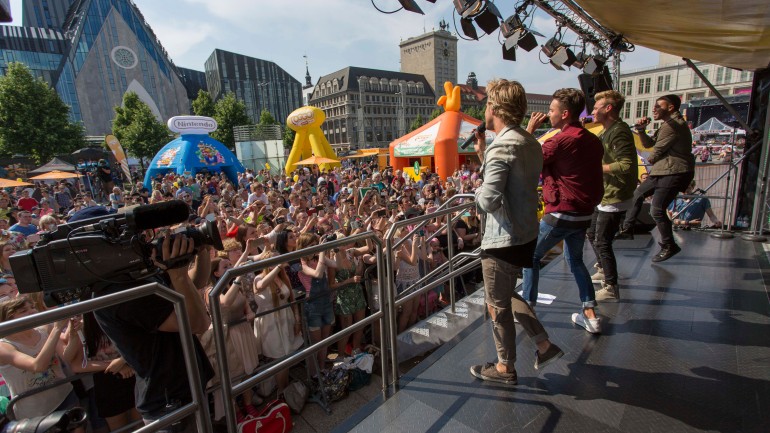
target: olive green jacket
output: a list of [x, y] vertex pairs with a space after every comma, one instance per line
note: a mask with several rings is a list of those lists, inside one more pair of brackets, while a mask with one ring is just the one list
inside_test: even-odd
[[609, 166], [609, 173], [604, 173], [604, 193], [601, 204], [605, 205], [618, 203], [632, 198], [637, 185], [638, 173], [638, 160], [632, 133], [628, 125], [623, 120], [616, 120], [609, 128], [602, 133], [600, 137], [604, 147], [603, 164]]
[[689, 127], [679, 112], [675, 112], [656, 132], [651, 139], [644, 134], [640, 134], [644, 147], [648, 148], [652, 147], [652, 153], [648, 160], [653, 166], [650, 172], [650, 176], [660, 176], [691, 172], [695, 170], [695, 158], [692, 152], [692, 136]]

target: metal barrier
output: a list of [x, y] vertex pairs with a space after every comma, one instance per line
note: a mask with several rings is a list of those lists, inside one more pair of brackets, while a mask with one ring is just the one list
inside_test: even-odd
[[[450, 302], [453, 313], [455, 308], [454, 278], [479, 266], [479, 249], [471, 253], [455, 254], [453, 243], [453, 226], [460, 213], [475, 205], [472, 201], [450, 208], [449, 205], [461, 199], [474, 199], [472, 193], [452, 196], [434, 212], [394, 223], [386, 234], [384, 243], [372, 232], [359, 234], [270, 258], [226, 271], [208, 295], [227, 427], [230, 432], [237, 432], [233, 398], [262, 381], [316, 354], [317, 351], [343, 337], [354, 333], [378, 321], [380, 325], [382, 388], [386, 398], [390, 385], [397, 384], [398, 379], [396, 310], [399, 306], [445, 282], [450, 281]], [[281, 359], [270, 363], [268, 367], [234, 385], [229, 371], [220, 296], [230, 281], [236, 277], [295, 260], [317, 253], [360, 241], [374, 242], [378, 285], [379, 310], [347, 328]], [[212, 427], [206, 396], [198, 371], [191, 333], [182, 295], [156, 282], [138, 287], [0, 324], [0, 337], [66, 318], [155, 294], [174, 303], [180, 327], [180, 336], [193, 398], [192, 402], [137, 430], [142, 433], [155, 431], [179, 421], [195, 413], [198, 432], [210, 432]], [[410, 287], [414, 292], [396, 300], [393, 273], [394, 250], [431, 220], [448, 215], [447, 222], [426, 240], [430, 241], [443, 230], [447, 230], [448, 252], [447, 261], [418, 280]], [[416, 225], [402, 240], [394, 241], [395, 231], [407, 225]], [[282, 308], [290, 308], [290, 304], [259, 313], [258, 316], [272, 313]], [[393, 369], [388, 376], [388, 361]], [[391, 346], [386, 351], [385, 344]]]
[[[219, 280], [208, 296], [212, 318], [218, 365], [221, 381], [227, 427], [229, 432], [236, 432], [237, 428], [232, 396], [240, 394], [258, 383], [283, 370], [304, 360], [310, 356], [314, 356], [317, 351], [341, 338], [364, 328], [376, 321], [380, 320], [380, 338], [382, 342], [388, 341], [386, 333], [392, 328], [388, 312], [392, 305], [381, 301], [390, 298], [383, 295], [383, 283], [379, 285], [380, 310], [342, 330], [293, 354], [263, 370], [234, 386], [229, 371], [220, 300], [220, 296], [228, 282], [239, 276], [259, 271], [267, 267], [276, 266], [317, 253], [360, 241], [372, 241], [376, 246], [376, 260], [378, 271], [384, 267], [382, 243], [372, 232], [352, 236], [281, 255], [236, 268], [229, 269]], [[383, 355], [381, 361], [383, 391], [388, 387], [387, 376], [387, 357]]]
[[[456, 194], [444, 203], [434, 212], [405, 220], [397, 221], [393, 224], [385, 235], [386, 265], [388, 304], [392, 306], [389, 310], [390, 317], [388, 322], [394, 327], [389, 330], [390, 339], [391, 375], [395, 385], [398, 379], [396, 311], [399, 306], [443, 283], [441, 278], [397, 300], [395, 299], [394, 268], [394, 256], [393, 251], [421, 229], [432, 219], [448, 215], [447, 222], [437, 229], [435, 233], [426, 240], [428, 242], [446, 229], [448, 250], [447, 263], [448, 273], [445, 277], [449, 280], [450, 310], [455, 313], [455, 277], [480, 265], [478, 254], [470, 254], [460, 259], [473, 258], [472, 263], [455, 270], [453, 259], [455, 258], [453, 240], [453, 225], [456, 218], [454, 214], [464, 211], [476, 205], [473, 201], [454, 207], [449, 207], [450, 204], [462, 199], [476, 199], [474, 194]], [[394, 237], [397, 230], [408, 225], [416, 225], [410, 231], [399, 240], [394, 242]], [[413, 289], [423, 280], [427, 280], [427, 276], [420, 279], [409, 288]]]
[[194, 351], [193, 337], [185, 307], [184, 296], [158, 283], [151, 283], [145, 285], [40, 313], [22, 318], [0, 323], [0, 337], [5, 337], [9, 335], [107, 307], [119, 304], [146, 296], [156, 295], [173, 303], [180, 329], [179, 334], [186, 365], [189, 384], [192, 392], [192, 402], [181, 407], [136, 431], [142, 433], [153, 432], [195, 414], [198, 431], [207, 433], [212, 432], [207, 400], [205, 396]]

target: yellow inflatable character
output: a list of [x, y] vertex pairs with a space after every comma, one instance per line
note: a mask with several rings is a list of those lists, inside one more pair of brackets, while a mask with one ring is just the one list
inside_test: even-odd
[[[285, 166], [285, 171], [288, 176], [296, 167], [296, 163], [313, 155], [337, 160], [335, 152], [331, 147], [320, 128], [325, 119], [325, 115], [322, 110], [311, 106], [305, 106], [294, 111], [287, 117], [287, 126], [296, 132], [295, 139]], [[324, 171], [330, 171], [333, 167], [341, 165], [337, 161], [336, 163], [320, 164], [319, 167]]]

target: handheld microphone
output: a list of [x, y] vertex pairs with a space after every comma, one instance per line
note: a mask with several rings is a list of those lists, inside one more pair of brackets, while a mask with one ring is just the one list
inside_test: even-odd
[[131, 229], [138, 231], [167, 226], [187, 221], [189, 217], [190, 213], [188, 206], [182, 200], [172, 200], [170, 201], [138, 206], [125, 214], [126, 222]]
[[470, 146], [476, 139], [476, 132], [483, 134], [485, 133], [486, 129], [485, 123], [481, 123], [478, 127], [474, 129], [469, 137], [462, 143], [461, 148], [463, 150]]

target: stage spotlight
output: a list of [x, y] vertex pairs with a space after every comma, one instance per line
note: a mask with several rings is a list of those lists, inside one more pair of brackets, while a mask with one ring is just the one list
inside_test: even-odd
[[573, 62], [572, 66], [573, 66], [580, 69], [584, 68], [584, 67], [586, 63], [592, 56], [588, 54], [587, 55], [584, 51], [577, 54], [575, 62]]
[[517, 45], [526, 51], [530, 51], [537, 46], [537, 40], [535, 39], [535, 35], [543, 37], [543, 35], [525, 27], [518, 15], [512, 15], [500, 24], [500, 28], [502, 33], [505, 38], [505, 47], [509, 50]]
[[605, 57], [599, 55], [595, 55], [590, 58], [585, 64], [584, 69], [583, 67], [584, 72], [593, 75], [599, 73], [601, 73], [607, 61]]
[[502, 46], [502, 56], [504, 60], [515, 61], [516, 61], [516, 47], [515, 43], [512, 47], [508, 47], [505, 43]]
[[401, 5], [405, 10], [416, 13], [423, 14], [424, 16], [424, 13], [414, 0], [398, 0]]
[[485, 2], [485, 6], [474, 18], [477, 25], [487, 34], [491, 34], [497, 30], [500, 26], [500, 21], [502, 17], [500, 13], [494, 4], [495, 3]]
[[476, 40], [479, 39], [474, 25], [472, 19], [460, 19], [461, 28], [464, 34], [469, 38]]
[[554, 65], [558, 69], [563, 70], [560, 66], [570, 66], [575, 62], [576, 58], [575, 53], [555, 37], [553, 37], [542, 46], [542, 51], [550, 60], [552, 65]]

